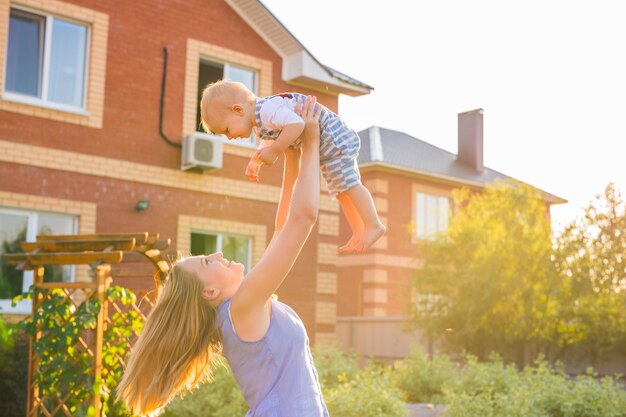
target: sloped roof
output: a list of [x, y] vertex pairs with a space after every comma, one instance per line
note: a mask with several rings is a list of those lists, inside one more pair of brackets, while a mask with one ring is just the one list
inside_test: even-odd
[[358, 96], [370, 93], [373, 87], [320, 63], [294, 35], [258, 0], [225, 0], [228, 5], [274, 49], [283, 60], [282, 76], [285, 82], [332, 91], [352, 96]]
[[332, 76], [338, 79], [345, 81], [354, 85], [363, 87], [372, 90], [375, 88], [371, 86], [362, 82], [328, 66], [324, 66], [326, 70], [328, 70]]
[[[361, 139], [361, 147], [358, 158], [359, 166], [363, 168], [370, 166], [384, 166], [438, 179], [454, 182], [463, 185], [483, 187], [497, 180], [513, 179], [511, 177], [487, 167], [481, 172], [474, 169], [463, 162], [458, 160], [456, 155], [403, 132], [373, 126], [358, 133]], [[541, 190], [546, 201], [552, 204], [566, 203], [564, 199]]]

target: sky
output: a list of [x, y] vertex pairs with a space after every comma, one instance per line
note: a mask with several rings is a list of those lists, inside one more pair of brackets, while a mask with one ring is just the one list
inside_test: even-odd
[[358, 132], [374, 125], [403, 132], [457, 154], [457, 113], [478, 108], [484, 109], [484, 162], [486, 166], [568, 200], [566, 204], [551, 207], [553, 227], [556, 231], [583, 213], [583, 209], [612, 181], [625, 198], [626, 190], [626, 31], [622, 0], [534, 0], [320, 0], [308, 2], [297, 0], [261, 0], [264, 4], [320, 62], [374, 87], [372, 94], [357, 97], [339, 96], [339, 115]]

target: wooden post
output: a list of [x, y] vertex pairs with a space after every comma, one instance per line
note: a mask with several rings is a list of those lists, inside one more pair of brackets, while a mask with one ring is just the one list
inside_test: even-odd
[[[29, 340], [29, 359], [28, 376], [27, 405], [27, 416], [36, 415], [37, 411], [37, 407], [33, 407], [34, 398], [38, 397], [38, 386], [33, 385], [33, 377], [37, 371], [37, 366], [38, 360], [33, 349], [33, 342], [39, 340], [41, 336], [41, 332], [37, 332], [35, 338]], [[44, 266], [39, 266], [33, 269], [34, 281], [33, 283], [35, 287], [43, 283], [44, 275]], [[32, 299], [32, 315], [34, 316], [41, 301], [41, 294]]]
[[[94, 382], [99, 385], [102, 384], [101, 373], [102, 375], [102, 360], [103, 338], [105, 319], [107, 315], [107, 291], [109, 283], [109, 272], [111, 268], [109, 264], [104, 264], [96, 267], [97, 293], [98, 299], [100, 306], [100, 311], [97, 317], [94, 357]], [[95, 415], [99, 417], [101, 410], [101, 393], [100, 387], [94, 392], [93, 403], [95, 411]]]

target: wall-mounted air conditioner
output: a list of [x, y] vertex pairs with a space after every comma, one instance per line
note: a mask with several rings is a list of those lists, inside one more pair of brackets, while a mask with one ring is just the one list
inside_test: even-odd
[[182, 152], [182, 158], [181, 169], [185, 171], [198, 172], [202, 172], [208, 170], [218, 169], [222, 167], [223, 139], [218, 136], [199, 132], [187, 136], [183, 139]]

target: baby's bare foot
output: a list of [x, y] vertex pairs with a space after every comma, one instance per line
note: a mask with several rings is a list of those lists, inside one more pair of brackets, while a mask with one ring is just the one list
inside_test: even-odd
[[386, 231], [386, 227], [380, 222], [373, 227], [367, 228], [365, 229], [361, 238], [353, 247], [353, 252], [366, 252]]
[[352, 235], [352, 236], [346, 244], [340, 247], [339, 248], [339, 252], [342, 253], [351, 253], [355, 252], [355, 248], [358, 244], [361, 239], [362, 234], [358, 234], [356, 233]]

